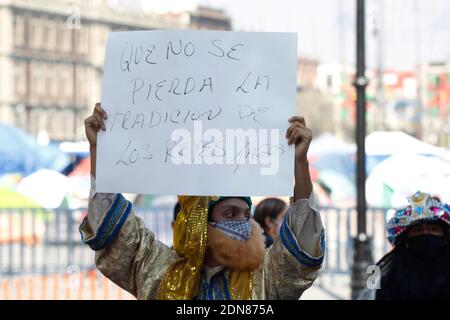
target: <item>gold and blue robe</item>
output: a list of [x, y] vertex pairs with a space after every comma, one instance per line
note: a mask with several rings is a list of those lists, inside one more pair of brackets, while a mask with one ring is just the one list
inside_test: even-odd
[[[175, 251], [155, 238], [155, 234], [146, 228], [142, 219], [136, 216], [131, 203], [124, 198], [122, 194], [102, 193], [95, 193], [95, 179], [91, 176], [91, 189], [89, 201], [88, 214], [80, 226], [81, 240], [95, 250], [95, 265], [105, 276], [138, 299], [155, 299], [162, 278], [169, 267], [180, 258]], [[278, 235], [271, 246], [265, 250], [263, 264], [253, 273], [253, 299], [299, 299], [304, 291], [310, 287], [316, 278], [324, 258], [325, 244], [324, 231], [319, 212], [312, 193], [309, 199], [301, 199], [290, 205], [284, 219]], [[229, 270], [222, 267], [210, 268], [203, 266], [198, 299], [211, 300], [226, 300], [230, 298], [229, 277]]]

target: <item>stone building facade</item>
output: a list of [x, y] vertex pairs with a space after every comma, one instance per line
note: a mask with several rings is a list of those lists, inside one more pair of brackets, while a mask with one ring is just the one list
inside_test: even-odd
[[174, 15], [160, 15], [136, 12], [130, 13], [111, 6], [107, 0], [84, 1], [80, 0], [0, 0], [0, 122], [15, 125], [34, 135], [43, 133], [53, 140], [79, 140], [84, 138], [83, 118], [92, 110], [93, 103], [100, 100], [106, 40], [109, 32], [116, 31], [171, 28], [169, 29], [188, 28], [190, 18], [184, 14]]

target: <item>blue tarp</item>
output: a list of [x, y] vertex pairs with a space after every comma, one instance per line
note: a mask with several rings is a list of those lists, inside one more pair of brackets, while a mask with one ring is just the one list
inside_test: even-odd
[[34, 137], [19, 129], [10, 125], [0, 124], [0, 175], [8, 173], [19, 173], [26, 176], [40, 169], [46, 168], [60, 172], [69, 164], [70, 160], [68, 156], [60, 151], [57, 147], [51, 146], [43, 146], [39, 145]]

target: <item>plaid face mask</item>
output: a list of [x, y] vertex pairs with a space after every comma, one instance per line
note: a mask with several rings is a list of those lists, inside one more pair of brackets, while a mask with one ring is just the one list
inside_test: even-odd
[[228, 220], [216, 222], [209, 222], [210, 225], [218, 229], [230, 237], [234, 239], [242, 241], [246, 241], [250, 238], [252, 230], [252, 224], [247, 220]]

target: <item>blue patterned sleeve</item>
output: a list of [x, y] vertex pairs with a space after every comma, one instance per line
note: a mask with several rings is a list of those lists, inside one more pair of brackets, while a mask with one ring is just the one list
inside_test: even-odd
[[309, 199], [302, 199], [290, 205], [281, 227], [279, 234], [272, 245], [267, 251], [264, 263], [264, 276], [266, 295], [267, 299], [299, 299], [303, 292], [310, 287], [316, 278], [324, 260], [325, 246], [325, 234], [313, 193]]
[[124, 198], [122, 194], [114, 194], [114, 198], [111, 205], [104, 214], [93, 232], [84, 232], [87, 228], [88, 218], [86, 217], [83, 221], [80, 227], [81, 237], [82, 241], [95, 251], [102, 249], [108, 245], [117, 235], [120, 229], [129, 215], [132, 206], [130, 202]]
[[175, 262], [178, 258], [175, 252], [155, 238], [154, 233], [145, 227], [144, 221], [135, 215], [132, 205], [122, 194], [100, 193], [95, 193], [95, 179], [91, 177], [91, 190], [88, 213], [80, 227], [81, 239], [95, 251], [95, 263], [97, 268], [108, 278], [119, 286], [132, 294], [138, 299], [154, 299], [161, 280], [167, 268]]
[[309, 253], [300, 246], [297, 239], [292, 231], [289, 227], [286, 220], [284, 220], [280, 230], [280, 237], [283, 245], [292, 256], [301, 264], [307, 267], [320, 267], [323, 263], [325, 247], [325, 240], [324, 231], [321, 232], [318, 245], [318, 249], [316, 255], [313, 255]]
[[325, 248], [325, 234], [318, 208], [313, 191], [308, 199], [302, 199], [291, 205], [284, 219], [280, 230], [279, 237], [283, 245], [297, 261], [307, 267], [312, 268], [321, 266], [324, 258]]

